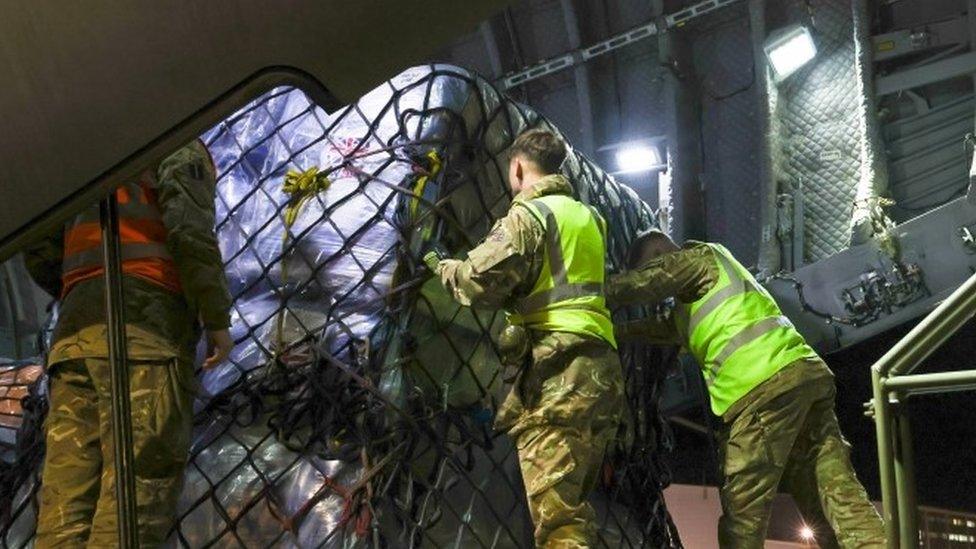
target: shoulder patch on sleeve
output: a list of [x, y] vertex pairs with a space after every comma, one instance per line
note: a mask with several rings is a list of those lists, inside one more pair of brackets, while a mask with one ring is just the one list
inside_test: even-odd
[[203, 163], [198, 161], [199, 162], [191, 162], [188, 166], [188, 171], [190, 176], [195, 180], [199, 181], [204, 179], [205, 173]]
[[486, 238], [486, 242], [492, 242], [497, 243], [504, 242], [510, 238], [504, 226], [498, 223], [489, 234]]
[[513, 236], [503, 219], [497, 221], [482, 243], [470, 251], [468, 255], [471, 266], [475, 272], [482, 274], [518, 252], [513, 244]]

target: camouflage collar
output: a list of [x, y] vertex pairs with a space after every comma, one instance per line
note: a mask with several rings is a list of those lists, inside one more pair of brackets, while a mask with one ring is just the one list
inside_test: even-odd
[[520, 201], [528, 201], [542, 196], [558, 194], [573, 196], [573, 189], [566, 177], [560, 174], [554, 174], [545, 176], [539, 180], [531, 187], [522, 191], [516, 196], [515, 200]]

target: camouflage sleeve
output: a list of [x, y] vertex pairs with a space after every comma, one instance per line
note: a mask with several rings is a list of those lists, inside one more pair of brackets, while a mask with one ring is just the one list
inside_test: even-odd
[[56, 230], [54, 233], [26, 247], [23, 251], [24, 263], [29, 274], [35, 283], [46, 292], [56, 299], [60, 296], [62, 285], [63, 234], [62, 230]]
[[683, 343], [671, 316], [666, 319], [651, 317], [617, 323], [614, 328], [614, 334], [619, 343], [647, 343], [664, 346], [669, 345], [679, 345]]
[[607, 288], [607, 302], [613, 308], [628, 305], [653, 304], [669, 297], [674, 297], [683, 302], [689, 303], [698, 300], [709, 291], [717, 279], [715, 261], [709, 249], [705, 245], [681, 250], [663, 255], [634, 270], [609, 277]]
[[177, 265], [185, 295], [207, 329], [229, 328], [231, 302], [220, 252], [214, 230], [215, 220], [215, 170], [209, 154], [201, 142], [196, 141], [163, 160], [157, 170], [157, 191], [164, 224], [167, 229], [167, 245]]
[[541, 265], [540, 249], [543, 244], [543, 232], [541, 224], [525, 208], [513, 205], [507, 216], [497, 222], [483, 242], [469, 252], [466, 260], [445, 260], [440, 263], [438, 273], [444, 286], [456, 301], [463, 305], [479, 308], [498, 309], [509, 306], [513, 297], [527, 294], [538, 276]]

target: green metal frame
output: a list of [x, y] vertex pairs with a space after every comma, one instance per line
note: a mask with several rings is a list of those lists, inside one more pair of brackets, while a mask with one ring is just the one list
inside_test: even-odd
[[976, 314], [976, 275], [973, 275], [876, 362], [871, 369], [873, 392], [872, 401], [868, 403], [869, 415], [873, 416], [876, 425], [880, 476], [885, 530], [889, 548], [916, 548], [919, 544], [911, 429], [907, 406], [909, 397], [915, 395], [970, 390], [976, 390], [976, 370], [971, 370], [924, 374], [912, 374], [914, 370]]

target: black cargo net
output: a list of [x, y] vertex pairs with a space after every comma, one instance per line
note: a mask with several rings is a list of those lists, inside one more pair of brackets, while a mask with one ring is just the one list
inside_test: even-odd
[[[504, 325], [504, 314], [459, 307], [425, 272], [419, 258], [427, 243], [438, 242], [458, 257], [471, 248], [508, 209], [507, 149], [516, 134], [529, 127], [551, 127], [539, 114], [506, 98], [481, 79], [455, 67], [440, 65], [412, 68], [337, 113], [327, 114], [295, 88], [274, 89], [202, 136], [218, 168], [217, 229], [234, 300], [233, 329], [236, 347], [228, 363], [199, 374], [194, 440], [171, 541], [185, 546], [418, 547], [531, 547], [533, 536], [515, 450], [507, 435], [493, 431], [490, 420], [509, 388], [493, 341]], [[598, 513], [600, 538], [609, 547], [680, 547], [661, 494], [670, 479], [663, 461], [671, 442], [658, 408], [658, 391], [665, 373], [665, 359], [655, 350], [622, 349], [629, 402], [626, 427], [607, 457], [592, 501]], [[633, 236], [656, 223], [649, 207], [576, 152], [565, 167], [581, 199], [597, 207], [609, 222], [609, 268], [619, 270]], [[23, 546], [32, 535], [39, 455], [35, 435], [21, 449], [28, 464], [3, 477], [4, 546]]]

